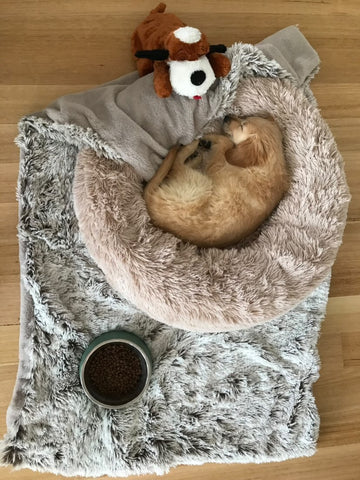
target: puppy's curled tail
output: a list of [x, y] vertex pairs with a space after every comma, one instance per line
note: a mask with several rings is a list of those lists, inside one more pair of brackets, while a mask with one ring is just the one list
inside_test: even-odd
[[151, 11], [151, 14], [158, 13], [163, 13], [166, 9], [166, 4], [165, 4], [161, 2], [156, 8]]
[[176, 158], [179, 148], [178, 146], [174, 146], [170, 151], [166, 157], [158, 170], [146, 186], [144, 191], [144, 195], [145, 203], [149, 201], [152, 195], [158, 188], [170, 171]]

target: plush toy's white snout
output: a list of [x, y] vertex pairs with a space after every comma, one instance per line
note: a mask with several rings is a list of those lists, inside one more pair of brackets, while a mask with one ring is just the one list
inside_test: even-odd
[[180, 95], [186, 96], [193, 99], [200, 99], [208, 90], [215, 80], [215, 75], [208, 59], [206, 56], [202, 56], [198, 60], [192, 61], [170, 61], [168, 62], [170, 70], [170, 82], [174, 91]]

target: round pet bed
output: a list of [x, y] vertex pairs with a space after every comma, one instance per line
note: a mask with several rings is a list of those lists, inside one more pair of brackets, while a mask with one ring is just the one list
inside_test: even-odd
[[285, 153], [291, 176], [290, 190], [270, 217], [253, 237], [246, 242], [228, 249], [201, 249], [157, 228], [151, 223], [143, 199], [143, 180], [129, 164], [118, 163], [97, 155], [90, 149], [79, 153], [74, 186], [75, 206], [81, 234], [89, 251], [114, 289], [154, 319], [176, 327], [190, 330], [214, 332], [240, 329], [263, 323], [286, 312], [305, 297], [328, 276], [342, 238], [348, 203], [348, 191], [341, 158], [332, 135], [316, 107], [307, 99], [302, 89], [295, 86], [288, 80], [253, 78], [240, 82], [230, 113], [253, 115], [270, 111], [283, 130]]

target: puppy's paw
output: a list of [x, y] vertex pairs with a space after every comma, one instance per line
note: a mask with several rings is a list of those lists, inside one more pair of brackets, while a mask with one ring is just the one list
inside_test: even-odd
[[179, 146], [178, 154], [175, 161], [178, 164], [185, 163], [186, 159], [193, 155], [196, 151], [198, 147], [199, 141], [195, 140], [189, 144], [185, 146]]
[[199, 146], [206, 149], [211, 149], [212, 143], [210, 140], [206, 140], [205, 138], [201, 138], [199, 142]]
[[218, 143], [221, 139], [222, 136], [221, 135], [213, 134], [207, 134], [203, 136], [201, 140], [204, 142], [210, 142], [211, 144]]

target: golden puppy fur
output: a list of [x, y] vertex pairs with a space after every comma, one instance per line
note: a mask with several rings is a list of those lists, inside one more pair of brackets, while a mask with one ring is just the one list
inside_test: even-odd
[[279, 202], [288, 188], [288, 176], [282, 146], [282, 136], [279, 128], [272, 118], [252, 117], [241, 119], [225, 116], [224, 125], [224, 135], [207, 135], [201, 141], [196, 140], [187, 146], [173, 147], [154, 176], [145, 187], [144, 196], [149, 214], [154, 224], [184, 240], [202, 247], [225, 247], [235, 244], [256, 230], [269, 215]]

